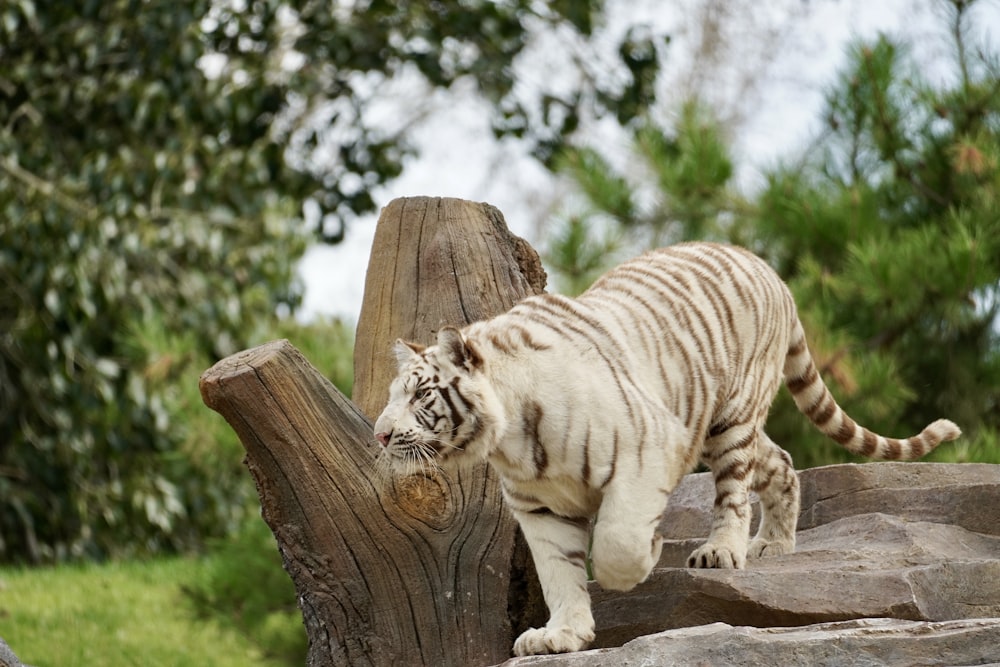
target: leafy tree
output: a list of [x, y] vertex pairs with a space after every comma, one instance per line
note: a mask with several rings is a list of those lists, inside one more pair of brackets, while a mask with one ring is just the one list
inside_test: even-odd
[[[0, 559], [39, 560], [189, 548], [242, 524], [250, 494], [236, 452], [194, 412], [204, 411], [196, 395], [197, 376], [211, 361], [273, 335], [277, 316], [293, 314], [301, 296], [293, 266], [312, 238], [336, 242], [353, 215], [373, 209], [371, 189], [402, 170], [407, 126], [379, 128], [367, 119], [380, 87], [394, 77], [415, 73], [426, 91], [469, 78], [496, 107], [497, 132], [531, 138], [543, 158], [573, 126], [573, 116], [583, 104], [609, 104], [641, 85], [634, 82], [601, 89], [588, 83], [567, 95], [528, 101], [514, 96], [513, 63], [536, 27], [560, 25], [583, 37], [590, 35], [600, 2], [371, 2], [152, 0], [15, 0], [0, 6], [0, 417]], [[307, 202], [319, 213], [302, 222]], [[629, 71], [646, 72], [640, 57]]]
[[[848, 67], [830, 93], [826, 115], [829, 130], [800, 166], [775, 173], [762, 196], [755, 226], [771, 256], [791, 282], [826, 374], [835, 382], [843, 403], [861, 420], [886, 433], [904, 435], [918, 430], [933, 417], [948, 416], [967, 432], [966, 455], [997, 456], [996, 433], [1000, 423], [1000, 353], [998, 330], [1000, 267], [1000, 73], [994, 55], [977, 58], [967, 28], [975, 2], [953, 0], [949, 18], [955, 58], [951, 81], [937, 88], [922, 78], [906, 50], [884, 37], [852, 48]], [[780, 417], [772, 427], [776, 438], [813, 445], [816, 437]]]
[[566, 220], [549, 241], [546, 259], [555, 272], [565, 292], [580, 293], [619, 256], [633, 254], [643, 249], [693, 239], [739, 240], [744, 232], [741, 219], [735, 214], [745, 210], [747, 204], [728, 186], [733, 173], [733, 164], [720, 127], [708, 111], [692, 101], [682, 107], [673, 130], [668, 131], [647, 120], [636, 125], [632, 132], [632, 153], [628, 162], [628, 171], [620, 172], [598, 150], [587, 147], [566, 147], [555, 165], [571, 179], [581, 196], [576, 208], [565, 214]]
[[[799, 163], [770, 174], [767, 187], [749, 203], [732, 194], [728, 152], [719, 129], [702, 108], [686, 106], [669, 132], [646, 123], [637, 131], [627, 173], [618, 172], [596, 150], [567, 150], [561, 166], [577, 186], [585, 205], [552, 239], [548, 261], [572, 291], [580, 291], [619, 247], [640, 248], [692, 238], [726, 240], [748, 245], [771, 260], [792, 286], [819, 365], [842, 405], [861, 422], [887, 434], [905, 435], [916, 432], [933, 418], [945, 415], [962, 425], [967, 434], [963, 444], [947, 446], [939, 456], [960, 459], [1000, 460], [1000, 347], [998, 343], [1000, 297], [1000, 66], [985, 47], [973, 47], [967, 28], [976, 2], [953, 0], [948, 20], [955, 53], [951, 80], [936, 86], [923, 79], [908, 51], [884, 37], [853, 47], [849, 65], [829, 94], [826, 115], [829, 128]], [[769, 423], [769, 431], [804, 466], [848, 458], [809, 427], [783, 393]]]

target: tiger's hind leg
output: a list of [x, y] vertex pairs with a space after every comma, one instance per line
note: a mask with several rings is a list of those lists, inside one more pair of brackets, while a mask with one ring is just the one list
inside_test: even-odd
[[761, 522], [756, 535], [750, 542], [748, 553], [749, 558], [792, 553], [795, 546], [795, 531], [798, 519], [800, 502], [799, 482], [790, 456], [770, 439], [764, 432], [760, 431], [758, 435], [757, 457], [754, 464], [752, 488], [760, 497]]
[[708, 568], [741, 569], [745, 566], [748, 547], [751, 512], [749, 497], [749, 488], [752, 481], [760, 430], [757, 423], [749, 422], [726, 427], [723, 431], [712, 435], [706, 440], [703, 459], [711, 469], [714, 478], [716, 491], [711, 531], [706, 543], [693, 552], [687, 562], [689, 567]]

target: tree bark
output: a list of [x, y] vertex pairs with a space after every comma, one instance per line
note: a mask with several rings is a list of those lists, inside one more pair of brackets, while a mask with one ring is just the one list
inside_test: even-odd
[[202, 375], [201, 390], [205, 403], [225, 417], [246, 447], [246, 462], [258, 486], [263, 516], [275, 534], [286, 570], [295, 583], [309, 640], [308, 665], [489, 665], [508, 658], [515, 631], [544, 619], [544, 607], [530, 571], [530, 558], [510, 515], [502, 506], [497, 478], [485, 464], [453, 475], [426, 474], [380, 480], [373, 476], [376, 451], [370, 421], [382, 408], [395, 367], [390, 344], [397, 336], [430, 344], [433, 330], [445, 324], [461, 325], [503, 312], [522, 297], [543, 291], [545, 276], [535, 251], [507, 230], [501, 214], [488, 205], [448, 199], [416, 198], [391, 201], [380, 217], [367, 275], [364, 303], [356, 335], [354, 403], [343, 396], [287, 341], [277, 341], [225, 358]]
[[536, 252], [522, 239], [510, 233], [501, 213], [493, 206], [454, 199], [420, 197], [395, 199], [383, 211], [376, 231], [366, 279], [364, 298], [355, 341], [353, 400], [373, 420], [385, 405], [389, 383], [396, 373], [396, 364], [390, 348], [396, 337], [431, 344], [437, 329], [445, 325], [462, 325], [502, 314], [524, 297], [544, 292], [546, 276]]

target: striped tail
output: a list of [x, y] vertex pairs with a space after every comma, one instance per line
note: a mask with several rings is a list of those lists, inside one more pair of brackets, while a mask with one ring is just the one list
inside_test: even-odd
[[808, 349], [801, 323], [797, 321], [784, 365], [785, 381], [799, 410], [823, 433], [854, 454], [878, 460], [911, 460], [921, 458], [942, 442], [957, 439], [961, 433], [959, 427], [949, 420], [940, 419], [928, 425], [919, 434], [904, 439], [888, 438], [877, 434], [859, 425], [839, 406], [822, 379]]

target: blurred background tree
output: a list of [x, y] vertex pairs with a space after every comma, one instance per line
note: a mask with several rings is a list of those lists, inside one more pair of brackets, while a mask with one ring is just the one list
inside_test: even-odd
[[[379, 101], [373, 92], [397, 77], [417, 79], [427, 91], [469, 80], [493, 107], [496, 132], [529, 140], [542, 160], [558, 148], [580, 108], [617, 109], [627, 98], [631, 113], [641, 111], [651, 67], [635, 38], [620, 49], [623, 66], [637, 76], [604, 86], [583, 78], [574, 90], [539, 98], [537, 108], [512, 97], [512, 62], [526, 42], [529, 26], [547, 25], [587, 37], [601, 2], [337, 3], [297, 0], [143, 2], [138, 0], [44, 2], [17, 0], [0, 7], [0, 278], [0, 557], [31, 562], [196, 548], [208, 537], [231, 533], [254, 504], [231, 437], [206, 426], [196, 392], [197, 374], [214, 360], [269, 337], [297, 308], [303, 291], [295, 275], [295, 264], [313, 238], [337, 243], [354, 216], [374, 209], [371, 188], [398, 175], [407, 154], [406, 121], [388, 129], [369, 122]], [[295, 334], [327, 336], [347, 348], [342, 326]]]
[[[637, 125], [627, 172], [618, 171], [595, 149], [567, 147], [556, 164], [575, 185], [580, 201], [549, 240], [548, 259], [568, 292], [580, 292], [624, 244], [630, 254], [647, 247], [691, 239], [724, 240], [748, 246], [769, 259], [793, 288], [817, 361], [839, 401], [856, 419], [882, 433], [901, 436], [917, 432], [932, 419], [946, 415], [962, 425], [967, 438], [937, 454], [950, 460], [1000, 460], [1000, 321], [1000, 60], [985, 44], [975, 44], [968, 31], [973, 2], [953, 0], [941, 3], [953, 56], [945, 82], [934, 86], [922, 76], [909, 49], [885, 37], [853, 46], [846, 68], [827, 95], [827, 129], [799, 162], [770, 172], [764, 190], [746, 199], [736, 192], [724, 129], [710, 111], [693, 103], [684, 104], [667, 130], [651, 120]], [[769, 433], [790, 451], [799, 467], [848, 460], [848, 455], [830, 444], [798, 414], [786, 393], [781, 394], [768, 424]]]
[[687, 240], [734, 240], [741, 235], [741, 219], [734, 215], [745, 208], [744, 202], [729, 185], [734, 169], [720, 126], [709, 111], [693, 101], [682, 106], [672, 130], [667, 131], [651, 121], [636, 123], [632, 132], [632, 159], [628, 160], [629, 173], [619, 173], [599, 151], [591, 147], [565, 146], [555, 164], [557, 169], [571, 179], [582, 200], [566, 212], [548, 241], [546, 259], [555, 272], [561, 291], [572, 294], [580, 293], [601, 273], [623, 256], [631, 256], [642, 250]]
[[[773, 173], [761, 199], [754, 225], [771, 258], [793, 286], [825, 372], [838, 385], [837, 392], [858, 417], [887, 433], [901, 435], [913, 432], [933, 417], [949, 416], [969, 434], [958, 450], [969, 453], [990, 443], [995, 456], [1000, 418], [1000, 355], [998, 321], [1000, 269], [1000, 70], [997, 55], [970, 41], [968, 30], [972, 2], [955, 0], [948, 5], [953, 57], [947, 82], [936, 87], [922, 77], [907, 49], [885, 38], [853, 47], [847, 68], [830, 91], [826, 115], [828, 130], [800, 165]], [[772, 428], [776, 437], [812, 446], [817, 438], [780, 417]]]

